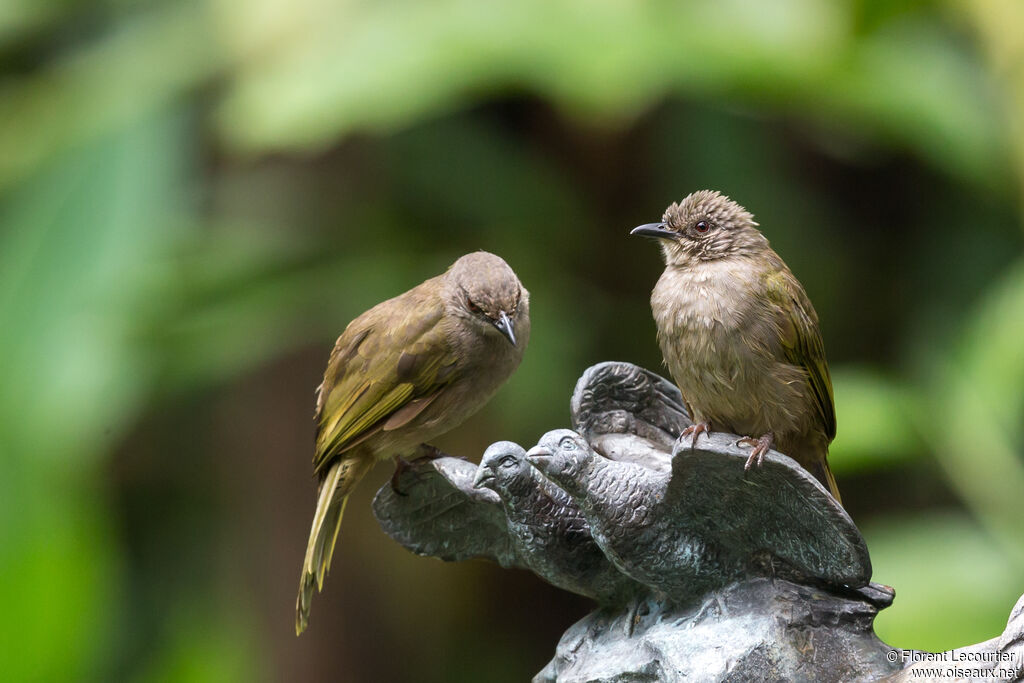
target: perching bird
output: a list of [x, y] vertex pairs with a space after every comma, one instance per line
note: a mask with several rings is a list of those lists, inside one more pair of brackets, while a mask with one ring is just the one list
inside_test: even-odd
[[751, 213], [721, 193], [703, 189], [668, 207], [661, 222], [639, 226], [630, 233], [659, 238], [666, 266], [652, 293], [651, 304], [663, 356], [671, 374], [687, 402], [695, 424], [683, 432], [695, 443], [698, 436], [713, 429], [747, 436], [744, 440], [754, 446], [745, 467], [761, 463], [766, 452], [773, 447], [795, 459], [841, 500], [836, 482], [827, 462], [828, 447], [837, 432], [832, 387], [816, 313], [803, 288], [758, 229]]
[[612, 565], [592, 538], [586, 519], [571, 496], [543, 476], [526, 461], [524, 448], [510, 442], [496, 442], [484, 452], [473, 487], [490, 489], [498, 494], [504, 508], [510, 533], [518, 553], [533, 572], [550, 583], [571, 592], [591, 598], [603, 605], [620, 605], [639, 594], [643, 589]]
[[510, 267], [499, 257], [483, 251], [462, 256], [445, 272], [396, 297], [380, 303], [353, 320], [336, 341], [318, 394], [316, 408], [317, 431], [314, 470], [320, 481], [318, 500], [305, 556], [296, 608], [296, 632], [300, 633], [306, 628], [314, 585], [320, 590], [332, 557], [346, 499], [376, 460], [412, 455], [425, 442], [459, 425], [488, 401], [519, 365], [530, 335], [529, 294]]
[[863, 538], [841, 506], [807, 473], [792, 460], [771, 451], [760, 468], [748, 475], [738, 466], [747, 456], [725, 435], [712, 435], [697, 448], [677, 448], [668, 474], [634, 463], [610, 460], [594, 452], [584, 438], [569, 429], [548, 431], [527, 454], [527, 460], [576, 500], [590, 527], [592, 536], [610, 560], [627, 575], [674, 601], [687, 602], [743, 577], [766, 575], [820, 583], [842, 590], [863, 587], [871, 577], [871, 564]]

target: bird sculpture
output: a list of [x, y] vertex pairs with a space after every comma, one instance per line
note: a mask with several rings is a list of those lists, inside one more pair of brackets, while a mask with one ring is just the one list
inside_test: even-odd
[[596, 452], [612, 460], [625, 460], [667, 472], [670, 468], [669, 452], [686, 427], [692, 424], [677, 387], [659, 375], [631, 363], [619, 362], [603, 362], [588, 368], [577, 382], [570, 405], [573, 428], [587, 439]]
[[671, 601], [686, 602], [743, 577], [767, 575], [854, 589], [867, 585], [871, 575], [870, 560], [862, 537], [839, 503], [813, 478], [788, 457], [769, 451], [758, 469], [747, 473], [740, 465], [748, 457], [730, 438], [720, 434], [711, 435], [707, 447], [677, 447], [668, 473], [629, 462], [611, 460], [598, 455], [578, 433], [564, 429], [547, 432], [527, 454], [526, 459], [573, 498], [589, 524], [592, 536], [608, 558], [624, 573]]
[[378, 493], [372, 507], [384, 531], [414, 553], [455, 561], [476, 558], [490, 559], [505, 567], [528, 569], [550, 584], [609, 606], [622, 605], [645, 590], [616, 569], [592, 540], [587, 523], [571, 498], [525, 462], [525, 449], [508, 441], [492, 444], [485, 453], [479, 467], [460, 459], [447, 457], [426, 461], [415, 461], [400, 477], [401, 495], [385, 485]]
[[529, 569], [553, 585], [590, 598], [603, 605], [619, 605], [641, 593], [640, 586], [623, 574], [610, 563], [592, 538], [588, 524], [572, 497], [543, 476], [526, 461], [524, 448], [510, 442], [498, 442], [487, 448], [481, 461], [474, 485], [494, 491], [501, 500], [517, 554], [524, 559]]

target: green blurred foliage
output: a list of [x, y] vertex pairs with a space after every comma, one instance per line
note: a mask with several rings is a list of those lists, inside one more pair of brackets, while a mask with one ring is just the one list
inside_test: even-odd
[[[882, 640], [905, 648], [928, 649], [958, 636], [964, 645], [967, 641], [978, 642], [993, 632], [994, 615], [1002, 615], [1020, 597], [1020, 567], [985, 530], [960, 514], [933, 513], [926, 515], [889, 516], [882, 522], [876, 521], [863, 529], [869, 541], [873, 564], [884, 568], [886, 581], [897, 587], [898, 604], [882, 612], [876, 620], [876, 631]], [[964, 585], [964, 577], [970, 576], [969, 587]]]
[[749, 207], [807, 288], [819, 311], [834, 373], [839, 432], [831, 457], [851, 512], [865, 529], [878, 581], [896, 586], [897, 602], [879, 618], [879, 635], [896, 646], [944, 649], [995, 636], [1024, 585], [1024, 433], [1024, 258], [1024, 6], [1014, 0], [971, 3], [791, 0], [760, 6], [737, 2], [389, 0], [41, 0], [0, 3], [0, 464], [0, 671], [17, 681], [487, 680], [522, 680], [541, 668], [560, 634], [587, 606], [520, 574], [479, 565], [445, 566], [410, 556], [381, 535], [366, 508], [381, 469], [352, 502], [333, 574], [304, 639], [291, 636], [291, 608], [311, 506], [312, 393], [333, 338], [360, 311], [433, 275], [465, 251], [484, 247], [507, 258], [533, 293], [534, 336], [522, 368], [486, 410], [438, 445], [472, 457], [497, 437], [527, 442], [567, 420], [569, 391], [583, 367], [610, 358], [660, 367], [646, 299], [659, 267], [656, 251], [625, 233], [692, 189], [720, 188]]

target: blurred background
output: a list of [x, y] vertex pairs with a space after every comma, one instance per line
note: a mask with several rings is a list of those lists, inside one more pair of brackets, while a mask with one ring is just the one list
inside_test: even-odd
[[524, 681], [544, 666], [562, 632], [590, 606], [531, 577], [481, 562], [450, 565], [410, 555], [384, 536], [372, 518], [368, 501], [392, 471], [380, 465], [350, 503], [331, 575], [303, 638], [293, 635], [294, 599], [313, 506], [313, 397], [334, 339], [355, 315], [441, 271], [464, 252], [485, 248], [505, 257], [532, 293], [533, 337], [521, 369], [484, 411], [436, 445], [474, 460], [495, 439], [532, 444], [544, 430], [568, 425], [568, 395], [585, 366], [614, 358], [661, 369], [647, 297], [662, 267], [656, 246], [626, 234], [696, 188], [718, 188], [752, 210], [817, 306], [834, 378], [839, 430], [830, 458], [851, 514], [866, 534], [877, 580], [896, 587], [897, 601], [877, 619], [879, 636], [895, 646], [941, 650], [999, 635], [1024, 583], [1024, 5], [1017, 0], [778, 0], [772, 3], [582, 0], [482, 3], [475, 0], [5, 0], [0, 11], [0, 670], [9, 681]]

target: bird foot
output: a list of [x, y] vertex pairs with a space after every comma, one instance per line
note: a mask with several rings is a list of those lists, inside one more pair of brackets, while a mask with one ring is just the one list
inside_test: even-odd
[[471, 462], [468, 457], [449, 454], [432, 445], [423, 443], [419, 446], [414, 457], [416, 459], [435, 460], [441, 458], [455, 458], [464, 461]]
[[725, 619], [729, 617], [729, 613], [727, 609], [720, 593], [716, 589], [712, 594], [713, 599], [709, 599], [705, 598], [705, 601], [695, 615], [689, 620], [691, 627], [704, 620], [713, 616], [717, 611], [717, 619]]
[[774, 439], [773, 433], [769, 432], [758, 438], [746, 437], [738, 441], [736, 445], [739, 447], [748, 446], [754, 446], [744, 466], [745, 472], [755, 465], [758, 467], [762, 466], [765, 454], [771, 449]]
[[632, 637], [633, 633], [643, 617], [649, 614], [650, 609], [646, 599], [637, 598], [627, 607], [624, 619], [625, 623], [624, 633], [627, 638]]
[[[420, 476], [418, 471], [414, 469], [411, 462], [400, 456], [394, 457], [396, 467], [391, 479], [391, 487], [394, 493], [401, 496], [408, 496], [407, 492], [401, 490], [398, 483], [400, 478], [407, 472], [411, 472], [416, 477]], [[441, 458], [450, 456], [434, 446], [425, 443], [418, 446], [412, 457], [415, 460], [427, 460], [432, 461]]]
[[407, 492], [401, 490], [399, 486], [399, 480], [403, 474], [411, 469], [411, 463], [400, 456], [394, 456], [395, 465], [395, 469], [390, 481], [392, 491], [396, 494], [403, 497], [408, 496]]
[[709, 421], [703, 421], [691, 425], [685, 428], [680, 434], [679, 441], [688, 436], [692, 437], [690, 445], [691, 449], [695, 447], [697, 439], [701, 433], [711, 434], [711, 425]]
[[434, 446], [429, 444], [423, 443], [418, 447], [415, 455], [416, 459], [435, 460], [444, 457], [448, 457], [446, 453]]

